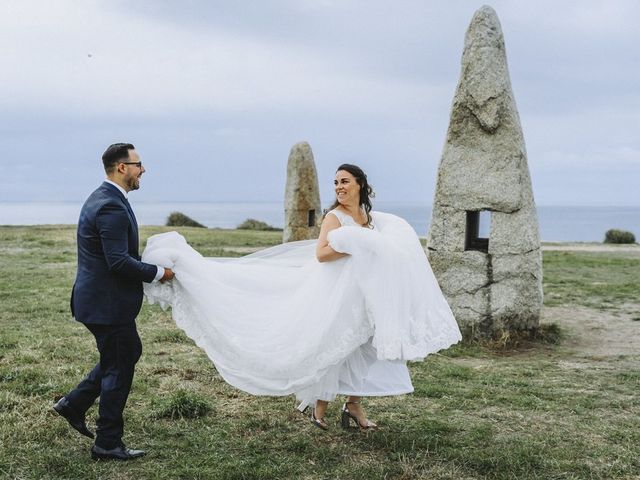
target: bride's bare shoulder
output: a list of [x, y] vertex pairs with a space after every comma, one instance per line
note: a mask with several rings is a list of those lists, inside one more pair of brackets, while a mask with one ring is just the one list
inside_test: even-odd
[[335, 209], [330, 211], [326, 212], [322, 220], [322, 225], [324, 228], [325, 224], [330, 227], [333, 226], [341, 226], [341, 214]]

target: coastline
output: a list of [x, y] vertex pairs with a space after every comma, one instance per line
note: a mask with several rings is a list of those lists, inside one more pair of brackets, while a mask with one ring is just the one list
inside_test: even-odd
[[[640, 206], [537, 206], [540, 236], [544, 242], [601, 242], [607, 229], [614, 228], [630, 231], [640, 239]], [[140, 225], [159, 226], [164, 225], [170, 212], [177, 211], [185, 214], [210, 228], [232, 229], [249, 218], [257, 219], [277, 228], [282, 228], [284, 223], [284, 210], [282, 202], [131, 202]], [[76, 224], [82, 202], [0, 202], [0, 225], [31, 225]], [[375, 209], [395, 214], [407, 220], [420, 236], [426, 236], [431, 218], [431, 206], [417, 202], [384, 202], [380, 201], [375, 204]]]

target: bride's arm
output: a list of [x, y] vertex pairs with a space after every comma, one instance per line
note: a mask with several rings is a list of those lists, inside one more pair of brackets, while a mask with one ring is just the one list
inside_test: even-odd
[[330, 247], [327, 236], [330, 231], [340, 227], [341, 225], [337, 217], [332, 214], [327, 214], [324, 218], [321, 227], [316, 250], [316, 256], [319, 262], [324, 262], [336, 260], [347, 255], [348, 254], [337, 252]]

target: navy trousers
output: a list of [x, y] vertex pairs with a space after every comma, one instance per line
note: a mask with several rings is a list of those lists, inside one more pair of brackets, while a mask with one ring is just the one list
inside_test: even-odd
[[133, 380], [135, 365], [142, 354], [142, 344], [135, 323], [123, 325], [106, 325], [84, 324], [94, 336], [100, 356], [99, 362], [80, 384], [66, 396], [72, 407], [79, 413], [84, 414], [100, 396], [99, 415], [96, 425], [96, 445], [106, 449], [112, 449], [122, 444], [123, 426], [123, 413]]

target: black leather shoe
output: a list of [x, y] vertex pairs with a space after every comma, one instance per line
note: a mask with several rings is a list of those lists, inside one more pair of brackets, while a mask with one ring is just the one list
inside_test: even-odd
[[112, 449], [104, 449], [94, 444], [91, 449], [91, 456], [93, 460], [106, 459], [115, 459], [124, 461], [138, 458], [144, 456], [146, 452], [142, 450], [129, 449], [123, 445]]
[[62, 397], [53, 407], [56, 412], [67, 420], [71, 427], [78, 431], [81, 434], [90, 438], [94, 439], [94, 434], [87, 428], [84, 414], [77, 413], [71, 406], [66, 397]]

